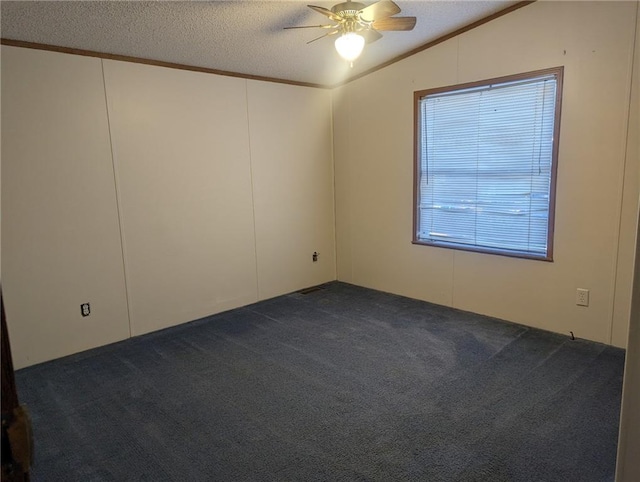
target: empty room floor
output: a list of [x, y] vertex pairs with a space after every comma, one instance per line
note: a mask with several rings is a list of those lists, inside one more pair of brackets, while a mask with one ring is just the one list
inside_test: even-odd
[[20, 370], [16, 374], [19, 396], [32, 414], [36, 458], [31, 479], [37, 481], [395, 481], [614, 481], [624, 350], [339, 282], [331, 282], [307, 293], [289, 294], [172, 328]]

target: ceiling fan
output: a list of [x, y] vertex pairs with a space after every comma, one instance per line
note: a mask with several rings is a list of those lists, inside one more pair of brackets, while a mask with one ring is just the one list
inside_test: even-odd
[[381, 38], [380, 31], [408, 31], [414, 29], [416, 22], [416, 17], [392, 17], [401, 11], [400, 7], [391, 0], [381, 0], [369, 5], [349, 0], [335, 5], [330, 10], [326, 8], [312, 5], [307, 6], [313, 10], [324, 15], [334, 22], [334, 24], [285, 27], [285, 29], [312, 28], [319, 28], [329, 30], [325, 34], [308, 42], [310, 43], [325, 37], [340, 34], [335, 43], [336, 50], [342, 57], [353, 65], [353, 61], [359, 57], [366, 43], [371, 43]]

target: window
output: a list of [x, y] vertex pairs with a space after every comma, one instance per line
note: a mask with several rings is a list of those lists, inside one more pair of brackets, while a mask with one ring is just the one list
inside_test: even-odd
[[563, 67], [474, 83], [414, 92], [416, 125], [415, 172], [414, 243], [552, 261], [554, 202]]

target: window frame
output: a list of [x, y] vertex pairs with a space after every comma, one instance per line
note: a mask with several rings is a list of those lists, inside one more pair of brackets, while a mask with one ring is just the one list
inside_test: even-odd
[[[563, 88], [563, 82], [564, 66], [555, 67], [477, 81], [422, 90], [414, 91], [414, 164], [413, 225], [412, 244], [460, 250], [481, 253], [551, 262], [553, 261], [553, 247], [555, 223], [556, 193], [560, 126]], [[420, 197], [421, 161], [421, 114], [420, 103], [426, 96], [447, 92], [523, 80], [533, 79], [546, 75], [554, 75], [556, 79], [556, 88], [554, 122], [549, 195], [549, 207], [547, 233], [547, 249], [546, 256], [520, 251], [498, 248], [469, 245], [444, 241], [419, 239], [418, 235], [419, 213], [418, 204]]]

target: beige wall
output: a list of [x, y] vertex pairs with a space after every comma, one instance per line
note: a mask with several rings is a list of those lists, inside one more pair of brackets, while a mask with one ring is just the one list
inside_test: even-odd
[[[638, 157], [625, 160], [625, 153], [636, 8], [635, 2], [537, 2], [340, 88], [334, 92], [337, 249], [337, 271], [340, 280], [489, 315], [561, 333], [574, 332], [577, 337], [624, 346], [627, 330], [635, 222], [634, 215], [638, 197]], [[413, 91], [558, 66], [565, 65], [565, 77], [561, 127], [554, 252], [554, 263], [412, 245], [413, 165]], [[591, 289], [590, 307], [575, 306], [575, 291], [577, 287]]]
[[[2, 47], [2, 258], [2, 280], [17, 368], [157, 329], [334, 279], [342, 280], [547, 329], [623, 346], [627, 335], [639, 181], [638, 155], [625, 155], [636, 6], [634, 2], [537, 2], [332, 92], [10, 47]], [[565, 65], [565, 84], [561, 131], [554, 263], [541, 262], [412, 245], [413, 91], [549, 67]], [[591, 307], [575, 307], [574, 296], [577, 286], [591, 289]], [[92, 302], [92, 316], [81, 319], [79, 304]], [[320, 252], [319, 262], [311, 263], [312, 252]]]
[[106, 88], [121, 215], [132, 334], [138, 335], [257, 301], [257, 286], [245, 81], [238, 79], [115, 61], [104, 61]]
[[[249, 81], [248, 86], [251, 162], [253, 176], [257, 257], [258, 261], [259, 297], [262, 299], [293, 291], [301, 286], [311, 286], [335, 279], [335, 228], [333, 198], [333, 173], [331, 133], [331, 98], [327, 91], [254, 81]], [[311, 261], [313, 252], [319, 252], [318, 262]]]
[[[12, 47], [2, 47], [2, 234], [2, 280], [15, 364], [18, 368], [143, 333], [149, 332], [263, 299], [335, 279], [333, 183], [331, 141], [330, 91], [281, 85]], [[80, 317], [80, 303], [90, 301], [93, 313], [87, 318]], [[321, 253], [318, 263], [311, 262], [313, 250]]]
[[[15, 366], [20, 367], [127, 338], [129, 333], [121, 248], [102, 75], [101, 61], [97, 59], [37, 51], [2, 47], [2, 286]], [[91, 302], [92, 314], [86, 318], [81, 317], [80, 303]]]

